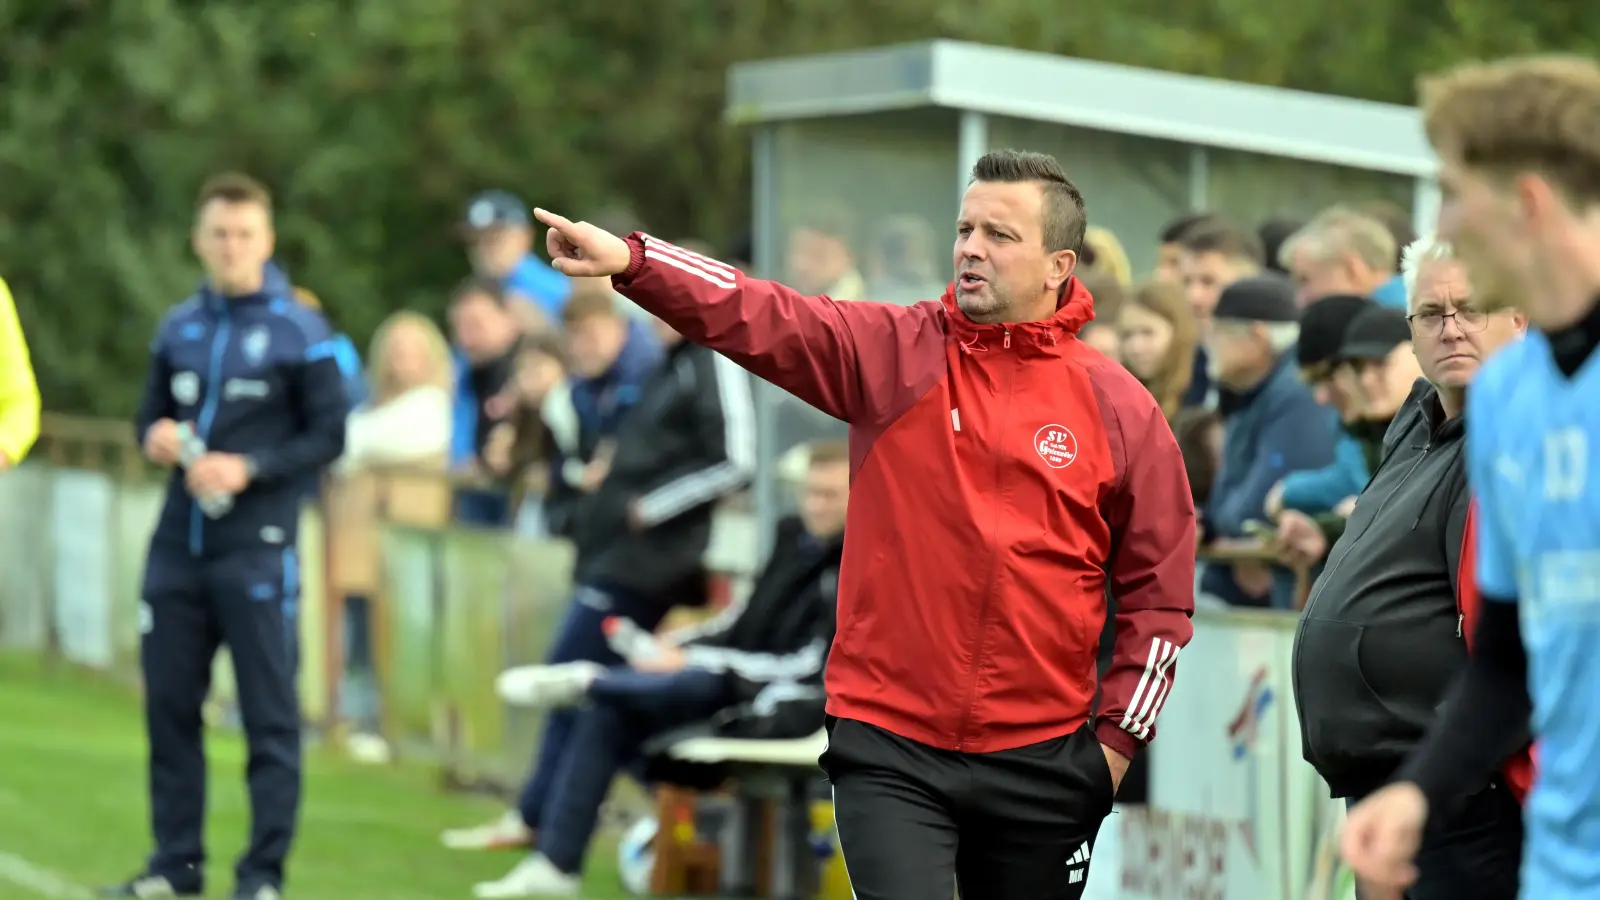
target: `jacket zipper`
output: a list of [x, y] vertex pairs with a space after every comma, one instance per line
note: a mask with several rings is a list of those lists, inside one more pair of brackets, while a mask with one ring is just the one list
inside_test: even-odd
[[[979, 611], [975, 636], [975, 645], [969, 670], [969, 689], [961, 725], [957, 735], [957, 750], [965, 750], [970, 724], [977, 700], [979, 673], [982, 661], [982, 649], [989, 609], [996, 591], [1002, 552], [998, 539], [1005, 504], [999, 500], [1001, 477], [1004, 470], [1004, 442], [998, 439], [995, 443], [995, 492], [997, 502], [994, 513], [994, 524], [991, 534], [991, 569]], [[1012, 400], [1016, 368], [1015, 362], [1008, 358], [1006, 363], [1011, 366], [1005, 392], [1005, 405], [1001, 418], [1000, 434], [1004, 436]], [[1004, 331], [1002, 347], [1009, 350], [1012, 332], [1007, 327]]]
[[[1409, 480], [1431, 451], [1432, 445], [1431, 439], [1423, 448], [1403, 477], [1384, 497], [1379, 506], [1360, 533], [1355, 538], [1351, 546], [1332, 569], [1324, 572], [1322, 577], [1318, 579], [1318, 583], [1325, 583], [1328, 578], [1341, 567], [1345, 559], [1348, 558], [1386, 506], [1388, 502]], [[1308, 612], [1311, 607], [1311, 600], [1316, 596], [1314, 591], [1313, 598], [1309, 599], [1306, 606]]]
[[[219, 314], [219, 320], [213, 333], [206, 391], [196, 425], [196, 434], [209, 445], [210, 433], [219, 403], [222, 389], [221, 380], [223, 365], [230, 337], [231, 321], [227, 306], [223, 305]], [[205, 516], [198, 498], [193, 498], [191, 504], [190, 537], [191, 556], [198, 557], [203, 553], [203, 533]]]

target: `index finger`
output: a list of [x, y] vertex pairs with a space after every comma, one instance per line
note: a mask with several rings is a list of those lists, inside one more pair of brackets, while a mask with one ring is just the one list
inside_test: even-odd
[[542, 208], [536, 208], [533, 212], [535, 219], [546, 225], [564, 231], [572, 227], [574, 223], [562, 216]]

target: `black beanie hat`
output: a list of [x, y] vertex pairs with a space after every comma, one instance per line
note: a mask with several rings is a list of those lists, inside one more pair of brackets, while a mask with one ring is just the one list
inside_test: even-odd
[[1268, 273], [1238, 280], [1228, 285], [1222, 290], [1213, 313], [1213, 319], [1245, 322], [1290, 323], [1298, 321], [1299, 312], [1296, 306], [1293, 287], [1288, 280], [1279, 275]]

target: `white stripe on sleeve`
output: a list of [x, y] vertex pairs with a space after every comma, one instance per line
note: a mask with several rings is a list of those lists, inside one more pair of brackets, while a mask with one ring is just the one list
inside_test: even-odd
[[1160, 638], [1153, 638], [1145, 666], [1124, 716], [1119, 724], [1125, 731], [1142, 740], [1148, 739], [1152, 727], [1171, 688], [1171, 681], [1168, 674], [1178, 655], [1179, 649], [1170, 642]]

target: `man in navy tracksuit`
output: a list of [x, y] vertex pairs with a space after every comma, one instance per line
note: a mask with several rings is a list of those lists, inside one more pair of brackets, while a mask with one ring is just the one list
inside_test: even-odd
[[252, 809], [252, 837], [236, 868], [238, 900], [278, 900], [299, 806], [301, 755], [300, 714], [296, 692], [298, 571], [295, 536], [306, 480], [341, 454], [347, 405], [330, 329], [320, 314], [297, 303], [282, 273], [267, 263], [272, 251], [270, 199], [264, 188], [243, 176], [218, 176], [201, 192], [194, 245], [209, 274], [204, 287], [166, 316], [153, 344], [147, 387], [136, 422], [138, 438], [151, 461], [174, 468], [149, 551], [143, 590], [141, 659], [145, 684], [154, 852], [138, 877], [107, 890], [108, 895], [144, 898], [201, 895], [205, 780], [201, 709], [208, 692], [214, 656], [223, 642], [230, 648], [249, 751], [248, 780]]

